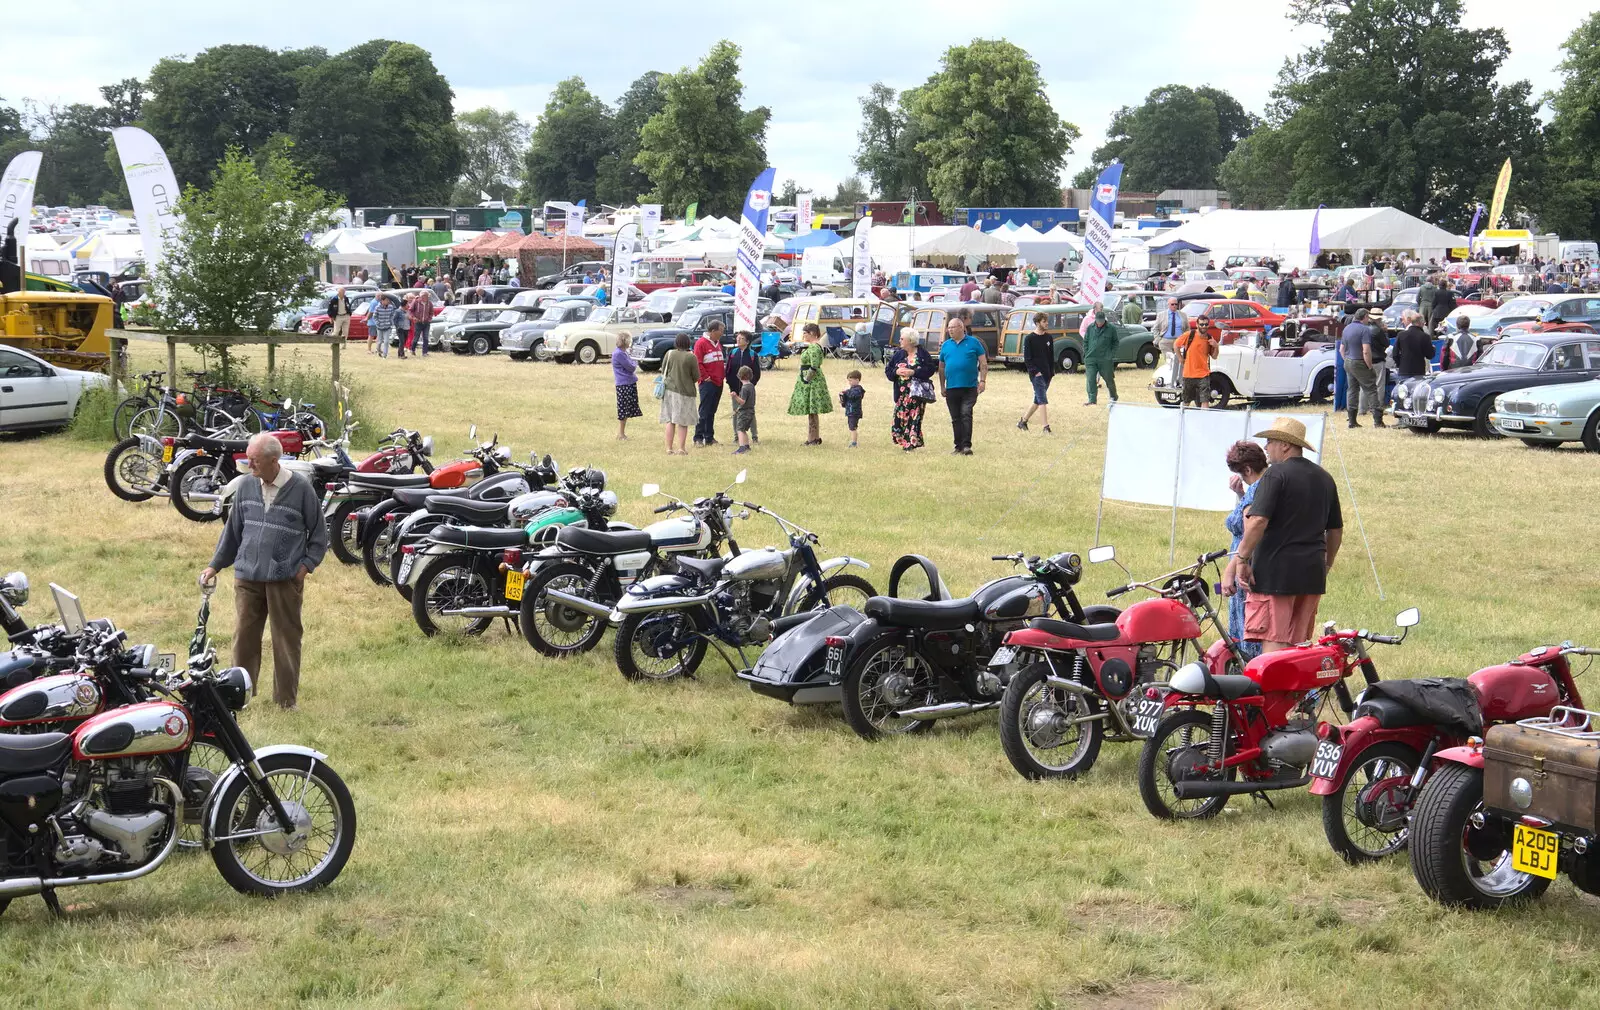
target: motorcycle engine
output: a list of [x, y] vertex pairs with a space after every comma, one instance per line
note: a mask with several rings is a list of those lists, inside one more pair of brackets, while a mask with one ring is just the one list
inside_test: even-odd
[[1315, 753], [1318, 741], [1315, 731], [1309, 728], [1290, 728], [1268, 734], [1260, 744], [1264, 757], [1272, 764], [1285, 767], [1302, 768], [1308, 765]]
[[729, 624], [740, 641], [747, 644], [764, 641], [770, 636], [770, 621], [763, 615], [774, 600], [778, 585], [772, 582], [757, 582], [735, 581], [728, 584], [727, 589], [718, 596], [718, 603], [724, 610]]
[[147, 761], [113, 763], [91, 778], [89, 793], [67, 812], [53, 819], [59, 840], [54, 855], [61, 867], [87, 867], [102, 863], [141, 864], [146, 861], [156, 843], [163, 840], [170, 813], [157, 799], [153, 771]]

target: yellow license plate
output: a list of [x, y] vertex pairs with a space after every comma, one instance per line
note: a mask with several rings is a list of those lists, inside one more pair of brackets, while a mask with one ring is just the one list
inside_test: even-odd
[[1551, 879], [1556, 877], [1560, 843], [1560, 836], [1556, 833], [1516, 824], [1514, 829], [1513, 850], [1513, 866], [1516, 870]]
[[525, 573], [518, 570], [507, 570], [506, 577], [505, 598], [509, 601], [518, 601], [522, 599], [525, 580]]
[[172, 463], [174, 452], [174, 447], [170, 445], [163, 445], [162, 458], [164, 463]]

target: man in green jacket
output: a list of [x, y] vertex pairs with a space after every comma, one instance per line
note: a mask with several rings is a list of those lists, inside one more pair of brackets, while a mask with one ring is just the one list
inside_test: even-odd
[[1115, 381], [1115, 354], [1118, 342], [1118, 334], [1108, 318], [1104, 306], [1097, 306], [1094, 313], [1094, 320], [1084, 335], [1084, 361], [1088, 397], [1085, 406], [1096, 405], [1098, 390], [1098, 380], [1103, 379], [1112, 402], [1117, 402], [1118, 396]]

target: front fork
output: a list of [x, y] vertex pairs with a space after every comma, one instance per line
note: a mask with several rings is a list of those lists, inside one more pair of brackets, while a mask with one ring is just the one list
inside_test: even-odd
[[272, 812], [282, 833], [287, 836], [294, 832], [296, 825], [258, 763], [255, 752], [221, 697], [214, 684], [207, 683], [203, 686], [214, 712], [229, 713], [224, 717], [215, 721], [215, 734], [227, 756], [241, 768], [256, 795]]

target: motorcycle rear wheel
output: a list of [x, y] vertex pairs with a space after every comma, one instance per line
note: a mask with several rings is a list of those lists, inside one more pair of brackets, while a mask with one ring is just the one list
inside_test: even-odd
[[524, 590], [519, 625], [529, 645], [545, 656], [560, 658], [581, 654], [594, 648], [603, 637], [608, 622], [544, 598], [546, 591], [552, 588], [571, 595], [584, 596], [595, 572], [581, 564], [565, 562], [541, 566]]
[[[354, 846], [357, 814], [350, 793], [340, 777], [325, 763], [304, 754], [279, 754], [260, 759], [260, 767], [292, 818], [304, 833], [304, 838], [287, 838], [279, 829], [263, 835], [217, 841], [211, 851], [215, 865], [225, 880], [241, 893], [270, 897], [318, 889], [332, 882], [342, 870]], [[218, 800], [217, 821], [223, 836], [264, 830], [276, 827], [276, 819], [257, 795], [247, 775], [236, 776]]]
[[[1409, 860], [1417, 882], [1428, 895], [1444, 905], [1485, 911], [1539, 897], [1553, 881], [1513, 869], [1509, 845], [1496, 845], [1496, 839], [1486, 834], [1494, 828], [1475, 829], [1468, 818], [1482, 808], [1483, 771], [1448, 762], [1434, 772], [1424, 785], [1412, 810]], [[1476, 844], [1481, 852], [1498, 847], [1500, 851], [1483, 860], [1471, 850]]]
[[1055, 724], [1060, 718], [1077, 719], [1099, 716], [1104, 712], [1103, 702], [1096, 695], [1081, 695], [1046, 683], [1051, 668], [1045, 662], [1035, 662], [1017, 673], [1006, 687], [1000, 711], [1000, 734], [1004, 752], [1016, 771], [1028, 780], [1059, 778], [1072, 779], [1090, 770], [1097, 759], [1104, 737], [1104, 719], [1094, 719], [1058, 729]]
[[[1400, 817], [1400, 827], [1394, 831], [1386, 831], [1361, 819], [1358, 807], [1364, 801], [1363, 793], [1375, 788], [1409, 790], [1409, 780], [1419, 764], [1419, 754], [1411, 748], [1397, 743], [1382, 743], [1367, 749], [1360, 754], [1355, 765], [1335, 792], [1322, 797], [1322, 819], [1326, 837], [1334, 851], [1351, 864], [1377, 861], [1406, 847], [1408, 834], [1404, 812]], [[1375, 791], [1364, 800], [1371, 807], [1387, 798]]]
[[347, 564], [361, 563], [359, 538], [357, 533], [358, 523], [352, 521], [354, 513], [364, 506], [359, 502], [353, 500], [341, 503], [328, 518], [326, 522], [332, 551], [341, 562]]
[[169, 496], [174, 508], [187, 519], [196, 522], [208, 522], [221, 519], [223, 515], [220, 501], [200, 500], [191, 505], [187, 497], [189, 493], [219, 494], [228, 481], [222, 472], [218, 461], [210, 457], [197, 455], [185, 460], [172, 471], [169, 477]]
[[[1216, 816], [1227, 804], [1229, 796], [1206, 797], [1199, 799], [1178, 799], [1173, 791], [1175, 762], [1192, 762], [1196, 756], [1203, 757], [1209, 745], [1212, 718], [1210, 713], [1192, 709], [1185, 709], [1163, 720], [1152, 737], [1144, 742], [1138, 766], [1138, 781], [1141, 797], [1148, 811], [1155, 817], [1166, 820], [1187, 819], [1206, 819]], [[1229, 768], [1225, 779], [1235, 779], [1235, 771]], [[1175, 745], [1169, 750], [1167, 745], [1176, 738]]]
[[707, 648], [706, 640], [699, 635], [692, 615], [683, 611], [657, 611], [629, 615], [622, 621], [615, 636], [614, 653], [619, 670], [628, 680], [653, 680], [662, 681], [693, 676], [704, 658]]
[[[845, 673], [841, 683], [842, 707], [846, 722], [864, 740], [875, 740], [887, 735], [905, 735], [925, 732], [933, 728], [934, 721], [896, 718], [892, 713], [908, 706], [903, 702], [928, 703], [933, 702], [933, 678], [924, 661], [916, 655], [908, 655], [905, 644], [899, 638], [883, 638], [868, 646]], [[885, 696], [886, 685], [892, 677], [906, 680], [891, 684], [898, 695], [904, 695], [904, 699]]]
[[104, 465], [104, 475], [108, 487], [114, 495], [125, 501], [142, 502], [154, 497], [155, 493], [144, 488], [157, 486], [164, 464], [141, 447], [139, 436], [129, 436], [116, 443], [108, 453]]
[[393, 537], [398, 523], [386, 521], [380, 516], [369, 520], [374, 526], [373, 532], [363, 539], [360, 546], [361, 562], [368, 577], [375, 585], [382, 586], [392, 585], [399, 566], [393, 548]]
[[442, 614], [441, 610], [475, 606], [490, 606], [493, 595], [489, 581], [479, 569], [474, 556], [466, 553], [453, 553], [430, 558], [416, 577], [411, 601], [414, 619], [425, 635], [433, 636], [442, 632], [453, 632], [470, 636], [480, 635], [493, 623], [493, 617], [475, 617]]

